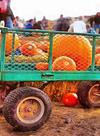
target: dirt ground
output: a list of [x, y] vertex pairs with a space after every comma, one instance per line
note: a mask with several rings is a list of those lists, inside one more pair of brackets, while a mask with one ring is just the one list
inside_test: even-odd
[[33, 131], [29, 132], [15, 132], [11, 126], [6, 122], [1, 113], [0, 116], [0, 136], [100, 136], [100, 108], [90, 109], [83, 109], [82, 106], [79, 105], [79, 106], [72, 108], [63, 106], [62, 104], [58, 103], [53, 103], [52, 106], [53, 106], [52, 110], [52, 114], [51, 114], [50, 118], [45, 125], [44, 125], [38, 130], [34, 132]]

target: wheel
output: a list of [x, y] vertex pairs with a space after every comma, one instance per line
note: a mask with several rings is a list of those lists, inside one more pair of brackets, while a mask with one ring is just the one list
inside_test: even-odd
[[18, 82], [0, 82], [0, 112], [2, 112], [3, 105], [5, 97], [9, 94], [9, 92], [16, 88], [16, 87], [18, 84]]
[[21, 87], [19, 88], [18, 88], [9, 93], [4, 102], [3, 112], [4, 116], [8, 123], [12, 125], [15, 128], [22, 131], [26, 131], [35, 130], [41, 127], [48, 119], [50, 115], [51, 111], [51, 102], [48, 96], [42, 91], [40, 89], [28, 87]]
[[100, 82], [96, 81], [83, 81], [79, 84], [78, 88], [78, 92], [77, 93], [79, 100], [80, 104], [81, 104], [85, 107], [89, 108], [94, 107], [100, 107]]

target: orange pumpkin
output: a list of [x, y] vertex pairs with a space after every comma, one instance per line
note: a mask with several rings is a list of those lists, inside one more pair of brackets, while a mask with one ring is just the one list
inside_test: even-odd
[[69, 93], [65, 94], [62, 98], [62, 103], [66, 106], [72, 107], [77, 105], [78, 103], [78, 98], [76, 93]]
[[35, 68], [38, 70], [48, 70], [48, 63], [44, 62], [40, 62], [36, 64]]
[[100, 46], [99, 46], [97, 47], [96, 48], [96, 54], [100, 54]]
[[42, 50], [46, 52], [48, 51], [49, 47], [49, 43], [47, 41], [43, 41], [45, 42], [36, 43], [37, 47]]
[[[7, 33], [6, 35], [6, 39], [5, 43], [6, 41], [5, 46], [5, 51], [6, 55], [10, 55], [12, 51], [12, 45], [13, 39], [12, 41], [13, 37], [12, 33]], [[19, 38], [17, 34], [15, 34], [14, 45], [14, 51], [21, 45], [20, 42]], [[1, 34], [0, 36], [0, 42], [1, 40]]]
[[95, 57], [95, 62], [96, 66], [100, 66], [100, 54], [96, 54]]
[[41, 51], [43, 50], [38, 49], [36, 45], [34, 43], [30, 42], [27, 42], [21, 46], [20, 49], [23, 55], [30, 56], [38, 55], [44, 52]]
[[75, 68], [78, 70], [85, 70], [91, 65], [92, 59], [92, 47], [88, 39], [83, 36], [69, 35], [56, 35], [53, 40], [53, 59], [57, 59], [55, 58], [62, 56], [66, 56], [72, 58], [75, 62], [77, 67]]
[[25, 44], [30, 41], [23, 39], [20, 40], [21, 44], [21, 45]]
[[63, 71], [71, 71], [76, 70], [76, 65], [73, 59], [70, 58], [65, 56], [61, 56], [61, 57], [56, 58], [53, 63], [52, 66], [53, 70], [56, 71], [60, 71], [58, 70]]

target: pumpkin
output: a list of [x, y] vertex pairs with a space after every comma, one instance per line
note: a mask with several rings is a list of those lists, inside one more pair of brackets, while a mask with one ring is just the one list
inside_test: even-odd
[[49, 42], [45, 41], [43, 42], [42, 40], [39, 44], [37, 41], [37, 44], [36, 44], [38, 48], [46, 52], [48, 51], [49, 47]]
[[100, 46], [99, 46], [97, 47], [96, 48], [96, 52], [95, 50], [96, 54], [100, 54]]
[[30, 56], [38, 55], [43, 53], [42, 50], [38, 49], [36, 45], [32, 42], [27, 42], [21, 46], [20, 49], [23, 55]]
[[95, 57], [95, 62], [96, 66], [100, 66], [100, 54], [96, 54]]
[[78, 98], [76, 93], [68, 93], [64, 95], [63, 95], [62, 99], [62, 103], [66, 106], [73, 107], [71, 106], [76, 106], [78, 103]]
[[19, 40], [21, 41], [21, 45], [23, 45], [27, 43], [28, 41], [29, 43], [29, 40], [23, 39]]
[[79, 70], [85, 70], [91, 65], [92, 61], [92, 47], [88, 39], [83, 36], [71, 35], [56, 35], [55, 37], [54, 35], [53, 42], [53, 60], [54, 60], [58, 57], [62, 56], [66, 56], [69, 57], [75, 61], [76, 65], [76, 69]]
[[[41, 61], [42, 62], [47, 62], [48, 61], [48, 57], [47, 54], [42, 55], [40, 54], [38, 55], [31, 56], [19, 55], [14, 55], [14, 61], [20, 63], [24, 62], [25, 63], [37, 63]], [[10, 54], [8, 57], [7, 55], [5, 59], [6, 63], [11, 62], [11, 60], [12, 56]]]
[[[6, 55], [10, 55], [12, 51], [12, 46], [13, 38], [13, 34], [11, 33], [7, 33], [6, 36], [5, 47], [5, 51]], [[20, 41], [19, 38], [17, 34], [15, 34], [14, 43], [14, 51], [18, 48], [19, 48], [21, 44], [20, 45]], [[1, 39], [1, 34], [0, 37], [0, 42], [2, 38]]]
[[38, 70], [48, 70], [48, 63], [44, 62], [40, 62], [36, 64], [35, 68]]
[[52, 66], [53, 71], [60, 71], [58, 70], [65, 71], [71, 71], [76, 70], [76, 65], [73, 59], [70, 58], [65, 56], [61, 56], [61, 57], [56, 58], [53, 63]]

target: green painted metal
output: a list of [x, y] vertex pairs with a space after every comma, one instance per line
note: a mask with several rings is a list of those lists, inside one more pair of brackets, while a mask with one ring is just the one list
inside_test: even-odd
[[[89, 33], [85, 34], [79, 33], [72, 33], [53, 31], [39, 30], [35, 30], [17, 29], [13, 29], [1, 28], [2, 38], [2, 40], [0, 50], [0, 81], [59, 81], [64, 80], [62, 81], [69, 80], [100, 80], [100, 67], [96, 67], [95, 64], [95, 53], [96, 43], [96, 39], [100, 39], [100, 34], [91, 34]], [[53, 72], [52, 69], [52, 56], [53, 40], [53, 36], [57, 34], [63, 34], [70, 35], [68, 34], [75, 35], [82, 35], [87, 37], [92, 38], [93, 42], [92, 40], [92, 64], [90, 68], [85, 71], [59, 71]], [[15, 34], [24, 34], [26, 33], [30, 34], [31, 33], [40, 33], [43, 35], [47, 35], [49, 36], [50, 46], [49, 56], [48, 60], [49, 64], [49, 70], [47, 71], [41, 71], [35, 70], [35, 63], [28, 63], [24, 62], [20, 63], [15, 62], [14, 43]], [[9, 63], [6, 62], [5, 47], [6, 33], [9, 33], [13, 33], [12, 47], [11, 60]]]
[[49, 70], [52, 71], [52, 51], [53, 45], [52, 47], [53, 43], [53, 33], [50, 33], [49, 37], [50, 41], [50, 46], [49, 59]]
[[[4, 33], [2, 33], [2, 39], [0, 51], [1, 57], [0, 56], [1, 66], [0, 64], [1, 72], [4, 68], [4, 64], [5, 56], [5, 41], [6, 37]], [[2, 45], [3, 45], [3, 46], [2, 47]]]
[[91, 67], [92, 71], [94, 71], [95, 61], [94, 57], [95, 59], [95, 54], [96, 42], [96, 38], [97, 37], [93, 36], [93, 40], [92, 53], [92, 63]]
[[99, 76], [98, 72], [93, 72], [95, 73], [91, 72], [52, 72], [52, 73], [48, 71], [49, 72], [35, 72], [37, 71], [31, 72], [30, 71], [26, 72], [28, 71], [24, 72], [25, 71], [15, 72], [17, 71], [12, 72], [8, 71], [10, 72], [2, 72], [2, 75], [1, 80], [4, 81], [63, 81], [61, 80], [66, 81], [66, 80], [68, 81], [72, 81], [87, 80], [100, 80], [100, 74]]
[[15, 33], [13, 33], [12, 40], [12, 47], [11, 60], [12, 65], [14, 62], [14, 46], [15, 40], [14, 42], [15, 37]]

